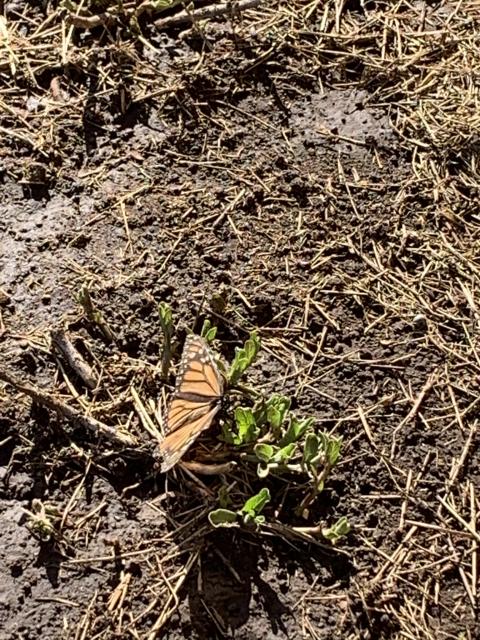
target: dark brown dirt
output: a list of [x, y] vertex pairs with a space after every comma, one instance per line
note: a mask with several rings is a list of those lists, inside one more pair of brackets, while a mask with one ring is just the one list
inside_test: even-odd
[[[413, 302], [407, 282], [419, 282], [431, 272], [423, 241], [428, 237], [433, 254], [441, 237], [466, 237], [468, 224], [430, 215], [435, 206], [411, 180], [410, 152], [391, 127], [386, 106], [374, 106], [368, 88], [340, 82], [328, 68], [314, 69], [301, 51], [285, 43], [269, 55], [268, 37], [240, 27], [241, 38], [222, 22], [207, 28], [208, 45], [199, 64], [202, 41], [194, 32], [163, 34], [155, 39], [155, 52], [137, 43], [138, 52], [178, 88], [120, 110], [114, 95], [89, 97], [81, 114], [57, 120], [55, 135], [59, 146], [44, 156], [15, 139], [1, 143], [0, 273], [3, 363], [19, 376], [68, 395], [45, 335], [64, 318], [103, 371], [103, 399], [120, 399], [117, 415], [129, 417], [119, 395], [135, 378], [147, 397], [158, 399], [163, 384], [151, 372], [158, 361], [160, 328], [154, 303], [166, 301], [174, 308], [178, 340], [206, 316], [216, 322], [226, 359], [254, 326], [258, 328], [265, 347], [251, 375], [262, 389], [291, 395], [298, 410], [344, 438], [344, 453], [311, 518], [325, 524], [347, 515], [353, 531], [335, 550], [241, 531], [211, 532], [203, 521], [175, 553], [172, 521], [193, 525], [187, 509], [203, 506], [195, 484], [157, 477], [149, 458], [113, 450], [5, 387], [0, 396], [0, 639], [138, 637], [125, 631], [129, 624], [147, 639], [169, 595], [162, 584], [163, 559], [173, 585], [187, 562], [193, 562], [159, 638], [358, 638], [475, 638], [480, 632], [460, 572], [470, 567], [468, 532], [440, 506], [454, 463], [461, 457], [476, 410], [474, 390], [480, 370], [463, 366], [440, 345], [466, 345], [464, 326], [476, 315], [458, 292], [461, 261], [446, 254], [431, 268], [440, 280], [453, 282], [451, 297], [433, 287], [424, 291], [432, 315], [417, 295]], [[41, 542], [26, 526], [34, 498], [68, 512], [61, 540]], [[82, 317], [74, 296], [85, 281], [115, 335], [115, 345], [107, 345]], [[478, 435], [474, 431], [459, 477], [479, 490]], [[402, 425], [429, 376], [449, 368], [451, 378], [427, 393], [420, 412]], [[99, 81], [94, 71], [56, 70], [64, 87]], [[25, 178], [25, 167], [34, 162], [42, 164], [47, 176], [38, 184]], [[108, 600], [128, 575], [123, 614]], [[51, 78], [44, 77], [29, 98], [47, 95]], [[139, 552], [127, 560], [111, 560], [117, 550]], [[467, 509], [468, 499], [463, 490], [455, 494], [456, 505]], [[449, 389], [453, 391], [462, 422], [457, 421]], [[100, 39], [94, 45], [105, 56], [109, 46]], [[468, 284], [473, 292], [478, 276], [470, 274]], [[122, 366], [128, 361], [132, 368], [127, 377]]]

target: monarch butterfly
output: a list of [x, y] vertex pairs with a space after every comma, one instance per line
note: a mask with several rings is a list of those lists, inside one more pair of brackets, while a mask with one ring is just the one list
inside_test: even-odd
[[165, 472], [172, 468], [182, 457], [203, 430], [207, 430], [220, 407], [220, 403], [224, 392], [224, 379], [215, 362], [206, 341], [199, 336], [193, 335], [187, 337], [182, 356], [176, 387], [168, 408], [165, 420], [166, 436], [160, 444], [161, 471]]

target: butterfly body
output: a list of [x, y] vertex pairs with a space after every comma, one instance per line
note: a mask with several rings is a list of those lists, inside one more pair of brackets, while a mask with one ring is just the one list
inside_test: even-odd
[[192, 335], [187, 337], [183, 352], [175, 390], [167, 411], [165, 422], [165, 437], [159, 447], [161, 459], [161, 471], [165, 472], [172, 468], [182, 457], [197, 438], [204, 430], [208, 429], [219, 409], [224, 392], [224, 379], [214, 360], [207, 343], [202, 337]]

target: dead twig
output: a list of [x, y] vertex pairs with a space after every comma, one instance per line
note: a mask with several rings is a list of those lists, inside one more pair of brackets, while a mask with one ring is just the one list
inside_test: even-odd
[[114, 14], [106, 12], [89, 16], [84, 16], [70, 12], [67, 17], [68, 23], [77, 28], [89, 30], [100, 26], [109, 27], [117, 20]]
[[155, 20], [154, 25], [159, 29], [164, 29], [186, 23], [199, 21], [227, 14], [235, 16], [248, 9], [254, 8], [261, 4], [262, 0], [240, 0], [237, 2], [229, 2], [211, 5], [191, 11], [183, 11], [175, 15]]
[[65, 359], [68, 364], [83, 381], [89, 389], [95, 389], [97, 382], [90, 366], [85, 361], [81, 355], [71, 342], [66, 332], [61, 329], [51, 330], [51, 335], [52, 343]]
[[70, 421], [82, 427], [87, 429], [99, 437], [103, 437], [114, 443], [122, 445], [134, 445], [136, 441], [132, 435], [121, 430], [105, 424], [91, 417], [84, 415], [49, 393], [30, 383], [20, 381], [12, 374], [4, 370], [0, 370], [0, 379], [31, 398], [39, 404], [53, 410]]

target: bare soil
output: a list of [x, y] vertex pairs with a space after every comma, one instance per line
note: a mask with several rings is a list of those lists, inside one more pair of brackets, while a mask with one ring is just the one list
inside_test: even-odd
[[[458, 53], [465, 23], [475, 33], [476, 18], [447, 4], [365, 2], [267, 3], [234, 19], [224, 16], [200, 25], [159, 31], [150, 16], [143, 17], [141, 38], [120, 25], [72, 30], [56, 2], [1, 2], [11, 43], [0, 53], [0, 191], [0, 365], [110, 425], [125, 424], [142, 439], [138, 448], [118, 449], [39, 406], [7, 385], [0, 387], [0, 639], [215, 638], [386, 638], [479, 638], [477, 611], [479, 481], [478, 430], [479, 217], [474, 125], [460, 108], [451, 108], [455, 122], [429, 121], [428, 105], [445, 105], [427, 93], [464, 59], [467, 71], [477, 52]], [[198, 330], [206, 316], [218, 326], [219, 347], [227, 360], [255, 327], [264, 347], [250, 375], [260, 390], [290, 394], [297, 410], [345, 440], [342, 457], [304, 527], [329, 524], [346, 515], [353, 531], [334, 548], [266, 531], [213, 531], [203, 515], [220, 480], [179, 473], [159, 476], [132, 394], [133, 385], [153, 414], [172, 390], [159, 376], [161, 333], [156, 304], [169, 302], [176, 322], [176, 359], [187, 329]], [[101, 380], [96, 391], [87, 391], [54, 353], [49, 330], [65, 324]], [[76, 298], [85, 283], [113, 333], [111, 344], [86, 318]], [[57, 534], [42, 541], [29, 527], [36, 502], [54, 508]], [[293, 504], [287, 502], [275, 516], [292, 523]], [[458, 91], [468, 92], [466, 74]]]

